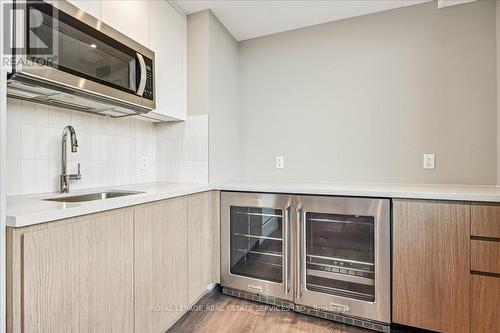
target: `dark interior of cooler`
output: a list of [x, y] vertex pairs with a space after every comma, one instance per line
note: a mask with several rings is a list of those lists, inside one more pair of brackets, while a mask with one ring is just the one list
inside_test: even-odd
[[230, 272], [232, 274], [274, 282], [282, 283], [282, 263], [283, 259], [282, 254], [282, 210], [270, 208], [265, 208], [243, 207], [232, 206], [230, 209], [230, 237], [231, 265]]
[[375, 265], [374, 256], [375, 224], [374, 217], [369, 216], [347, 215], [320, 213], [306, 213], [306, 289], [313, 291], [368, 301], [375, 301]]

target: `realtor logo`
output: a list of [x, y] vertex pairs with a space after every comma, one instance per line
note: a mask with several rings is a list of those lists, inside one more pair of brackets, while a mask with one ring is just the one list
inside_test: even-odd
[[53, 15], [55, 11], [50, 5], [40, 1], [30, 1], [14, 3], [2, 1], [3, 11], [3, 17], [2, 21], [4, 34], [4, 56], [11, 58], [15, 55], [17, 59], [14, 61], [21, 61], [18, 56], [23, 56], [27, 59], [39, 65], [46, 65], [48, 61], [53, 62], [55, 58], [55, 42], [57, 41], [58, 21]]

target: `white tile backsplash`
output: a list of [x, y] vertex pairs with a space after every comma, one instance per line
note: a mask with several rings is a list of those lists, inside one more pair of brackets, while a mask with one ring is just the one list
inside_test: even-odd
[[50, 179], [47, 175], [49, 174], [49, 161], [50, 160], [46, 159], [35, 160], [35, 192], [41, 193], [46, 192], [46, 189], [49, 188], [50, 183]]
[[157, 181], [166, 182], [203, 183], [208, 183], [208, 115], [195, 116], [187, 117], [186, 121], [182, 122], [157, 124], [156, 131]]
[[[79, 147], [77, 153], [71, 153], [68, 148], [68, 172], [77, 173], [77, 163], [81, 163], [82, 180], [72, 182], [70, 186], [74, 189], [152, 182], [157, 181], [156, 162], [156, 132], [154, 123], [127, 118], [117, 119], [54, 108], [43, 105], [9, 99], [7, 110], [7, 178], [6, 187], [7, 195], [16, 195], [58, 191], [58, 176], [61, 172], [60, 160], [61, 152], [61, 137], [63, 128], [71, 124], [76, 130]], [[149, 161], [147, 170], [139, 170], [141, 156], [147, 156]]]
[[7, 159], [12, 160], [21, 160], [21, 123], [15, 123], [9, 122], [13, 118], [8, 117], [8, 125], [6, 131], [6, 135], [8, 139]]
[[[58, 191], [59, 175], [61, 171], [61, 141], [62, 129], [69, 124], [75, 128], [79, 145], [77, 153], [71, 153], [68, 148], [68, 172], [77, 173], [77, 163], [81, 164], [82, 180], [71, 182], [71, 188], [77, 189], [151, 182], [169, 182], [208, 183], [208, 115], [188, 117], [185, 122], [163, 123], [158, 124], [129, 118], [117, 119], [72, 111], [9, 99], [7, 111], [7, 175], [6, 190], [8, 196]], [[141, 170], [141, 157], [148, 157], [148, 170]]]
[[11, 160], [7, 159], [6, 164], [6, 191], [7, 195], [12, 195], [21, 192], [21, 160], [19, 159]]
[[34, 159], [23, 159], [21, 162], [21, 189], [22, 193], [36, 193], [35, 184], [35, 178], [36, 174], [35, 161]]
[[38, 147], [35, 137], [35, 125], [21, 124], [21, 158], [24, 160], [35, 160], [35, 148], [39, 149], [42, 147]]

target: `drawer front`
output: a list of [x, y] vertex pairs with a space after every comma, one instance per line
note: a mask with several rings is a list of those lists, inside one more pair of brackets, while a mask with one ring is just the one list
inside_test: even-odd
[[471, 243], [471, 270], [474, 271], [491, 273], [500, 274], [500, 242], [494, 241], [472, 240]]
[[471, 314], [472, 318], [471, 327], [471, 333], [500, 333], [500, 318], [499, 314], [500, 302], [500, 278], [487, 276], [476, 275], [472, 275], [472, 301]]
[[500, 238], [500, 205], [472, 205], [472, 211], [471, 232], [472, 236], [488, 237], [493, 238]]

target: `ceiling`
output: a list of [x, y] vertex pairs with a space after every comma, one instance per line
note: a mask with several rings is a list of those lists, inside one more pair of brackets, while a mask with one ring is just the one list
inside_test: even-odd
[[217, 1], [207, 0], [176, 0], [174, 4], [187, 14], [189, 14], [206, 9], [210, 9], [232, 34], [239, 41], [303, 27], [353, 17], [421, 3], [430, 0], [308, 0], [298, 0], [294, 1], [280, 0], [221, 0]]

